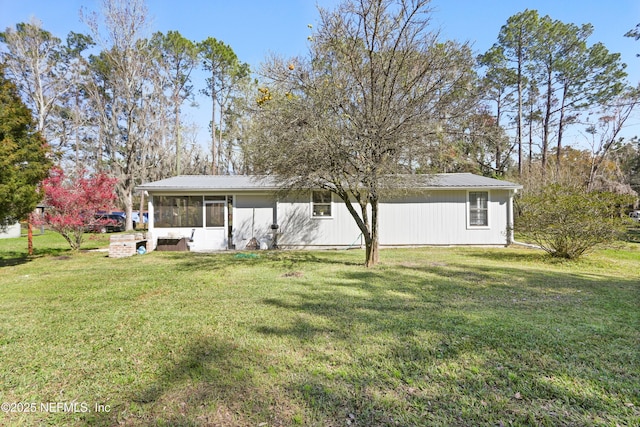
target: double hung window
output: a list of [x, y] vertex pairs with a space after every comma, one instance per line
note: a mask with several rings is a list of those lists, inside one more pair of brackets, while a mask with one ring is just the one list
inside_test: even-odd
[[332, 213], [331, 192], [327, 190], [313, 190], [312, 193], [312, 217], [316, 218], [327, 217], [331, 217]]
[[489, 214], [488, 210], [489, 202], [489, 193], [486, 191], [470, 191], [468, 194], [468, 223], [469, 227], [489, 227]]

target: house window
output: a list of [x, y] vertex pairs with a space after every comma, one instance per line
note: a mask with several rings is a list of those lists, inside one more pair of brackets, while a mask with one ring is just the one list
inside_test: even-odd
[[331, 217], [332, 213], [331, 192], [327, 190], [313, 190], [312, 193], [312, 216], [317, 218], [324, 217]]
[[203, 227], [203, 200], [202, 196], [154, 196], [154, 223], [156, 228], [191, 227]]
[[471, 227], [488, 227], [489, 224], [488, 219], [488, 207], [489, 193], [485, 191], [473, 191], [468, 193], [468, 225]]

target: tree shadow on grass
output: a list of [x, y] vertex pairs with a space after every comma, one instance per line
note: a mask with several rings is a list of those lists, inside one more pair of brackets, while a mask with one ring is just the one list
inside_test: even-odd
[[34, 253], [31, 257], [26, 252], [16, 251], [6, 251], [0, 252], [0, 268], [25, 264], [35, 259], [45, 257], [51, 257], [56, 256], [58, 257], [70, 255], [72, 250], [63, 248], [34, 248]]
[[[626, 339], [632, 345], [633, 337], [622, 337], [614, 331], [620, 326], [619, 312], [606, 315], [607, 321], [593, 319], [602, 329], [597, 338], [589, 338], [594, 332], [580, 320], [565, 321], [565, 316], [577, 317], [584, 308], [586, 322], [592, 297], [584, 294], [609, 284], [606, 277], [546, 271], [542, 269], [501, 268], [481, 267], [469, 272], [469, 265], [453, 265], [431, 267], [396, 267], [374, 270], [340, 272], [326, 293], [314, 291], [312, 283], [300, 280], [296, 291], [280, 298], [264, 298], [264, 304], [283, 310], [277, 324], [257, 327], [257, 333], [290, 339], [293, 345], [307, 347], [318, 367], [314, 372], [298, 376], [290, 384], [291, 393], [302, 397], [311, 412], [327, 424], [378, 425], [423, 425], [430, 422], [441, 425], [474, 425], [512, 423], [526, 425], [589, 424], [589, 420], [623, 421], [632, 419], [635, 412], [616, 403], [629, 387], [620, 371], [631, 369], [627, 354], [608, 353], [609, 361], [600, 362], [598, 357], [619, 345], [615, 340]], [[627, 289], [604, 304], [632, 304], [633, 280], [615, 281]], [[351, 357], [336, 369], [341, 375], [323, 365], [335, 363], [335, 348], [345, 348]], [[584, 363], [573, 364], [576, 359], [589, 360], [595, 367], [585, 369]], [[599, 386], [603, 375], [610, 380], [606, 387]], [[586, 338], [601, 347], [583, 346]], [[311, 345], [315, 341], [326, 342], [325, 346]], [[560, 330], [571, 331], [569, 337]]]
[[521, 251], [499, 250], [484, 250], [479, 248], [474, 250], [469, 249], [464, 252], [465, 256], [499, 262], [513, 262], [511, 263], [527, 262], [536, 263], [552, 261], [554, 259], [541, 249], [533, 249], [529, 248]]
[[352, 266], [362, 266], [363, 262], [357, 262], [353, 261], [347, 257], [345, 252], [335, 250], [317, 251], [295, 250], [279, 250], [275, 251], [268, 251], [265, 258], [273, 262], [279, 262], [285, 264], [300, 265], [309, 263], [316, 264]]
[[326, 253], [305, 251], [272, 250], [268, 251], [230, 251], [211, 253], [200, 253], [176, 252], [166, 253], [162, 255], [176, 261], [176, 270], [216, 270], [241, 266], [280, 266], [290, 270], [306, 264], [328, 264], [350, 266], [362, 265], [347, 259], [343, 259], [335, 252], [326, 251]]
[[[312, 342], [317, 335], [330, 333], [333, 332], [330, 328], [320, 327], [310, 322], [303, 319], [300, 319], [291, 325], [283, 326], [260, 326], [256, 328], [257, 332], [264, 335], [278, 337], [289, 337], [294, 336], [299, 342]], [[273, 301], [273, 305], [279, 305], [279, 301]]]
[[199, 271], [206, 270], [213, 271], [223, 269], [233, 262], [233, 259], [228, 252], [214, 253], [201, 253], [179, 252], [156, 252], [152, 252], [152, 256], [167, 258], [172, 261], [175, 269], [179, 271]]
[[0, 255], [0, 268], [5, 267], [14, 266], [24, 264], [31, 261], [32, 258], [25, 254], [17, 253], [9, 253], [5, 252]]
[[226, 339], [200, 336], [186, 348], [172, 348], [168, 344], [165, 367], [160, 370], [152, 381], [124, 393], [124, 402], [108, 413], [87, 415], [86, 422], [91, 425], [106, 426], [118, 424], [130, 425], [207, 426], [237, 426], [258, 425], [261, 421], [268, 425], [290, 425], [289, 412], [277, 395], [255, 381], [256, 370], [260, 374], [269, 369], [269, 363], [262, 356]]
[[[583, 294], [607, 284], [605, 277], [545, 271], [542, 265], [537, 268], [474, 266], [453, 263], [446, 265], [385, 266], [375, 269], [354, 268], [330, 269], [332, 277], [321, 287], [305, 276], [288, 278], [287, 291], [258, 301], [268, 307], [270, 316], [260, 324], [248, 325], [214, 336], [197, 335], [172, 349], [172, 341], [158, 346], [167, 350], [166, 362], [151, 381], [124, 391], [123, 403], [109, 414], [88, 414], [87, 425], [258, 425], [264, 422], [271, 426], [300, 424], [317, 425], [387, 426], [404, 425], [567, 425], [614, 424], [632, 420], [638, 411], [620, 404], [620, 396], [635, 388], [618, 381], [619, 372], [633, 370], [615, 353], [602, 362], [591, 351], [592, 345], [608, 345], [612, 339], [603, 334], [584, 344], [582, 338], [593, 332], [581, 329], [583, 320], [601, 322], [603, 330], [621, 326], [614, 320], [607, 324], [601, 319], [571, 319], [566, 332], [559, 332], [565, 315], [578, 316], [581, 310], [589, 310]], [[252, 348], [238, 333], [253, 329], [260, 336], [253, 341], [265, 346]], [[232, 256], [202, 257], [220, 268], [234, 262]], [[285, 261], [260, 258], [246, 261], [278, 266]], [[622, 294], [607, 296], [612, 304], [632, 299]], [[275, 341], [285, 349], [284, 354], [268, 346]], [[623, 280], [618, 283], [632, 291], [632, 280]], [[549, 302], [559, 305], [560, 311], [548, 311]], [[604, 387], [597, 384], [604, 376], [610, 380]], [[634, 336], [623, 338], [632, 346]], [[178, 255], [176, 261], [193, 260]]]

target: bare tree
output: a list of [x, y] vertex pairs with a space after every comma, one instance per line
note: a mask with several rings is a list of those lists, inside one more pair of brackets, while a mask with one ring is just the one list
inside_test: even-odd
[[590, 136], [590, 142], [592, 154], [589, 175], [587, 182], [587, 191], [591, 191], [595, 188], [600, 169], [611, 152], [617, 146], [622, 145], [623, 139], [620, 134], [630, 116], [638, 106], [640, 102], [640, 94], [638, 89], [631, 88], [627, 88], [625, 92], [612, 100], [612, 104], [605, 107], [603, 111], [598, 118], [598, 122], [588, 126], [586, 131]]
[[425, 143], [429, 132], [468, 109], [467, 101], [471, 88], [473, 61], [469, 47], [452, 42], [443, 42], [429, 29], [429, 0], [346, 0], [333, 11], [320, 10], [321, 25], [311, 39], [309, 58], [287, 60], [272, 58], [262, 66], [267, 85], [261, 88], [258, 114], [255, 121], [261, 130], [254, 141], [251, 156], [257, 171], [274, 174], [291, 188], [324, 188], [336, 194], [345, 204], [363, 235], [366, 247], [365, 266], [374, 266], [378, 261], [378, 205], [385, 192], [402, 185], [394, 177], [407, 170], [410, 148]]
[[69, 47], [64, 46], [61, 40], [42, 28], [40, 21], [33, 19], [28, 23], [17, 23], [14, 29], [8, 28], [0, 34], [0, 42], [4, 42], [5, 50], [0, 55], [1, 60], [6, 66], [6, 73], [16, 84], [27, 106], [34, 112], [37, 130], [42, 134], [51, 146], [56, 157], [61, 158], [66, 146], [65, 133], [53, 123], [53, 117], [60, 108], [65, 98], [74, 88], [73, 82], [78, 70], [74, 67], [73, 58], [84, 48], [79, 48], [79, 38], [69, 37]]
[[224, 115], [224, 134], [226, 142], [223, 146], [225, 148], [223, 156], [223, 164], [226, 168], [226, 172], [232, 174], [248, 174], [252, 172], [253, 168], [250, 162], [250, 149], [249, 144], [252, 120], [251, 111], [256, 104], [255, 94], [258, 86], [255, 80], [248, 78], [244, 78], [239, 80], [228, 102], [227, 109]]
[[[133, 189], [138, 183], [143, 159], [147, 158], [145, 151], [150, 141], [151, 124], [154, 120], [154, 96], [160, 92], [151, 87], [153, 67], [149, 66], [154, 55], [145, 36], [148, 24], [147, 19], [147, 10], [143, 0], [103, 0], [102, 14], [83, 15], [91, 30], [95, 39], [102, 48], [100, 55], [92, 58], [93, 82], [87, 87], [100, 121], [100, 142], [104, 147], [104, 153], [110, 172], [119, 178], [117, 189], [119, 197], [124, 206], [127, 218], [126, 229], [132, 230]], [[102, 17], [103, 27], [99, 24]]]

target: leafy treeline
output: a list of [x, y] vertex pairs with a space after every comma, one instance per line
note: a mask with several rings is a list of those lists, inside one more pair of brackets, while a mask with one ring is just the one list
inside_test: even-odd
[[[518, 176], [526, 172], [531, 174], [536, 162], [543, 182], [549, 173], [561, 174], [567, 130], [572, 126], [582, 131], [585, 136], [582, 142], [591, 148], [595, 163], [594, 168], [585, 177], [587, 187], [593, 187], [597, 178], [596, 173], [608, 152], [618, 147], [620, 130], [638, 102], [637, 88], [630, 87], [626, 82], [625, 64], [621, 62], [620, 54], [611, 52], [601, 43], [587, 44], [594, 28], [591, 24], [576, 25], [555, 20], [548, 16], [541, 16], [534, 10], [526, 10], [509, 18], [507, 23], [500, 30], [497, 43], [478, 58], [484, 74], [483, 79], [486, 100], [491, 102], [496, 113], [496, 125], [514, 126], [513, 146]], [[500, 159], [511, 154], [505, 145], [496, 147], [496, 166], [505, 165]], [[548, 158], [552, 151], [556, 159]]]
[[[152, 33], [144, 0], [104, 0], [100, 15], [81, 11], [89, 30], [88, 34], [69, 33], [65, 41], [42, 28], [39, 22], [20, 23], [0, 33], [2, 62], [7, 77], [16, 85], [25, 104], [33, 111], [37, 130], [45, 137], [54, 153], [54, 160], [70, 173], [86, 169], [106, 172], [118, 178], [118, 196], [128, 213], [134, 205], [133, 190], [138, 183], [178, 174], [236, 174], [287, 170], [285, 162], [295, 158], [298, 167], [288, 169], [310, 174], [318, 170], [303, 165], [324, 165], [337, 174], [351, 164], [353, 182], [362, 183], [362, 174], [375, 173], [473, 172], [497, 177], [508, 175], [523, 182], [540, 183], [563, 181], [582, 182], [585, 188], [629, 192], [640, 185], [637, 181], [640, 153], [638, 142], [621, 139], [620, 132], [638, 103], [638, 90], [627, 83], [624, 62], [601, 43], [591, 43], [592, 25], [564, 23], [530, 9], [512, 16], [498, 32], [495, 46], [477, 56], [468, 45], [440, 39], [436, 31], [430, 31], [428, 0], [345, 2], [332, 11], [320, 10], [321, 26], [310, 35], [309, 58], [268, 58], [261, 67], [259, 81], [228, 44], [211, 37], [199, 42], [189, 40], [176, 31]], [[196, 92], [204, 94], [211, 100], [210, 141], [198, 141], [196, 127], [181, 114], [185, 104], [193, 103]], [[317, 140], [330, 143], [323, 152]], [[636, 29], [626, 35], [638, 38]]]
[[[242, 94], [252, 83], [249, 79], [249, 67], [238, 59], [229, 46], [214, 38], [199, 42], [190, 41], [175, 31], [150, 34], [147, 22], [147, 11], [143, 0], [130, 1], [106, 0], [101, 15], [81, 12], [90, 30], [89, 34], [70, 33], [64, 41], [42, 28], [39, 22], [20, 23], [0, 33], [4, 48], [1, 54], [7, 77], [15, 83], [25, 103], [33, 112], [37, 130], [45, 137], [52, 149], [55, 161], [71, 173], [86, 169], [110, 174], [118, 179], [117, 190], [121, 204], [129, 214], [133, 208], [135, 184], [178, 174], [193, 174], [242, 172], [241, 151], [237, 149], [239, 125], [233, 124], [242, 118], [237, 106]], [[211, 154], [207, 153], [197, 139], [195, 126], [184, 121], [180, 113], [185, 103], [192, 102], [197, 90], [209, 95], [214, 108], [210, 133], [212, 139]], [[198, 67], [209, 72], [209, 77], [198, 87], [191, 76]]]

